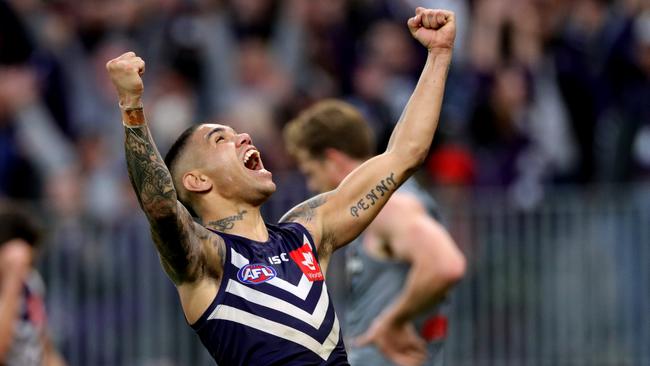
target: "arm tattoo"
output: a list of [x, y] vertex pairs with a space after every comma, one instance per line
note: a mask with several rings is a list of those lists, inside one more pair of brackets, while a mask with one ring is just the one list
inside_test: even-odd
[[308, 222], [315, 216], [315, 210], [322, 205], [327, 202], [327, 193], [324, 193], [310, 199], [297, 206], [285, 214], [280, 220], [280, 222], [290, 222], [295, 221], [299, 219]]
[[[209, 254], [210, 252], [215, 253], [210, 250], [206, 251], [206, 256], [205, 260], [201, 261], [201, 266], [200, 274], [213, 278], [219, 278], [222, 276], [222, 272], [226, 257], [226, 246], [223, 238], [206, 230], [205, 229], [206, 238], [210, 235], [209, 242], [212, 247], [211, 249], [216, 250], [216, 256], [219, 258], [214, 258], [214, 256]], [[219, 263], [216, 263], [217, 259]]]
[[397, 182], [395, 180], [393, 171], [390, 174], [375, 185], [370, 191], [359, 199], [354, 206], [349, 207], [351, 216], [358, 218], [360, 213], [367, 210], [378, 202], [387, 194], [391, 191], [395, 190], [398, 186]]
[[140, 127], [125, 129], [125, 148], [129, 177], [137, 196], [141, 207], [149, 220], [151, 227], [152, 238], [161, 257], [163, 267], [172, 281], [177, 284], [196, 279], [202, 274], [200, 243], [208, 238], [209, 233], [197, 233], [194, 227], [194, 223], [188, 211], [178, 202], [171, 175], [155, 146], [147, 126]]
[[225, 253], [226, 248], [225, 244], [222, 238], [218, 236], [217, 237], [214, 242], [214, 245], [218, 246], [217, 247], [217, 252], [223, 266], [225, 264], [226, 256], [226, 251]]
[[214, 221], [208, 222], [206, 226], [213, 227], [219, 231], [227, 231], [232, 229], [235, 225], [235, 221], [239, 221], [243, 220], [243, 216], [247, 213], [246, 209], [238, 212], [238, 214]]
[[165, 213], [173, 213], [177, 204], [177, 197], [174, 188], [171, 175], [154, 144], [147, 126], [136, 128], [125, 128], [125, 147], [129, 176], [141, 206], [148, 217]]

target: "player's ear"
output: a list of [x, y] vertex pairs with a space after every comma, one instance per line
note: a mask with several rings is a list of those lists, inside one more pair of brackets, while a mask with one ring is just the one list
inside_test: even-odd
[[185, 189], [192, 192], [206, 192], [212, 188], [212, 183], [210, 179], [205, 175], [197, 171], [191, 171], [184, 174], [182, 179], [182, 183]]

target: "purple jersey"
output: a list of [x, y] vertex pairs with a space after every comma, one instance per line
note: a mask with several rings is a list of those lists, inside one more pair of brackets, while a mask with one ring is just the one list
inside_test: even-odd
[[269, 238], [267, 242], [259, 242], [235, 235], [217, 232], [224, 240], [226, 249], [223, 277], [215, 299], [198, 321], [192, 325], [207, 349], [219, 365], [348, 365], [347, 357], [343, 343], [338, 320], [331, 302], [318, 261], [316, 248], [308, 231], [296, 222], [268, 226]]

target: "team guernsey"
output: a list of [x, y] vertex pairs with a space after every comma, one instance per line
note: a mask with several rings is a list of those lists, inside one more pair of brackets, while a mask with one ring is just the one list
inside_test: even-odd
[[316, 249], [310, 234], [302, 225], [295, 223], [284, 223], [277, 225], [267, 225], [269, 238], [266, 242], [254, 241], [240, 236], [219, 232], [215, 232], [224, 239], [226, 250], [223, 277], [217, 295], [205, 313], [192, 326], [218, 365], [348, 365], [347, 358], [338, 321], [325, 284], [324, 277], [319, 265]]

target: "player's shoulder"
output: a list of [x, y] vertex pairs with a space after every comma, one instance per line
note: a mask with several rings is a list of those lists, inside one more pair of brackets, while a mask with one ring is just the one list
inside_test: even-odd
[[414, 194], [407, 192], [402, 192], [398, 191], [393, 194], [371, 225], [375, 227], [386, 227], [392, 224], [409, 220], [420, 215], [426, 215], [427, 213], [426, 209], [422, 202]]
[[425, 207], [421, 200], [414, 194], [409, 192], [396, 191], [391, 197], [381, 212], [383, 213], [385, 212], [389, 214], [406, 214], [411, 213], [418, 214], [424, 212], [426, 212]]

